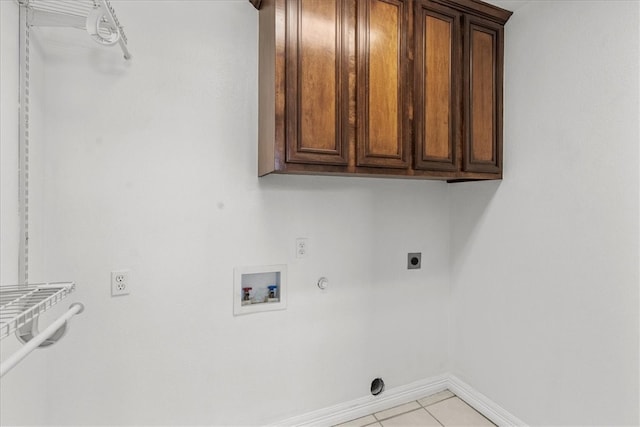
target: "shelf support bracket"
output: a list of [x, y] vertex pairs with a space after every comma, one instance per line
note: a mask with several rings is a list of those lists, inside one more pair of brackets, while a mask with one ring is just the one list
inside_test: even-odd
[[[38, 329], [38, 317], [35, 317], [32, 321], [21, 327], [16, 332], [16, 338], [25, 345], [41, 334]], [[40, 348], [48, 347], [56, 343], [66, 334], [68, 327], [68, 321], [63, 321], [65, 322], [52, 333], [48, 337], [44, 338], [38, 346]], [[70, 306], [70, 310], [73, 309], [75, 314], [80, 314], [84, 309], [84, 305], [80, 303], [75, 303]]]
[[[25, 345], [16, 352], [5, 361], [0, 364], [0, 378], [8, 372], [30, 353], [37, 348], [51, 345], [58, 341], [63, 336], [67, 329], [67, 323], [70, 318], [80, 313], [84, 310], [84, 305], [80, 303], [72, 303], [69, 310], [40, 333], [30, 336], [26, 342], [20, 336], [19, 331], [15, 331], [18, 337]], [[36, 320], [30, 323], [32, 329]], [[30, 332], [37, 332], [37, 326]]]
[[[34, 339], [33, 338], [40, 334], [38, 326], [38, 318], [36, 318], [27, 324], [19, 328], [16, 332], [16, 337], [22, 344], [26, 344]], [[48, 347], [56, 343], [66, 334], [68, 322], [64, 322], [57, 330], [37, 346], [40, 348]]]

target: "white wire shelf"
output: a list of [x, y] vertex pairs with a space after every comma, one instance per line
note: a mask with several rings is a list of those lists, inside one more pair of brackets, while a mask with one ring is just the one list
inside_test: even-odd
[[86, 1], [80, 0], [28, 0], [27, 5], [33, 10], [39, 10], [52, 13], [72, 15], [85, 18], [88, 14], [97, 4], [91, 0]]
[[50, 283], [9, 286], [0, 286], [0, 339], [3, 339], [30, 322], [62, 300], [76, 288], [74, 282], [60, 282], [58, 283]]
[[114, 9], [108, 0], [17, 0], [22, 4], [26, 6], [30, 12], [29, 17], [29, 25], [36, 26], [66, 26], [86, 30], [97, 43], [104, 45], [110, 45], [119, 44], [126, 60], [130, 59], [131, 55], [127, 45], [128, 41], [123, 27], [117, 17]]

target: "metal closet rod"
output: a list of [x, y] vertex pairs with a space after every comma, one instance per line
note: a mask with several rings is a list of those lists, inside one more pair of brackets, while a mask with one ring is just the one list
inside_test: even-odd
[[72, 27], [82, 29], [86, 28], [85, 20], [89, 14], [94, 8], [99, 6], [104, 12], [104, 16], [109, 23], [117, 32], [119, 36], [118, 43], [123, 52], [124, 58], [128, 61], [132, 56], [127, 47], [127, 39], [124, 30], [117, 17], [113, 8], [108, 0], [90, 0], [83, 2], [79, 1], [59, 0], [50, 1], [34, 0], [18, 0], [19, 4], [26, 7], [29, 11], [28, 23], [32, 26], [41, 26]]
[[84, 306], [80, 303], [73, 303], [70, 307], [68, 311], [50, 325], [43, 331], [34, 337], [23, 346], [5, 361], [0, 364], [0, 377], [4, 376], [9, 371], [34, 350], [57, 333], [59, 329], [66, 327], [67, 321], [75, 315], [80, 313], [84, 310]]

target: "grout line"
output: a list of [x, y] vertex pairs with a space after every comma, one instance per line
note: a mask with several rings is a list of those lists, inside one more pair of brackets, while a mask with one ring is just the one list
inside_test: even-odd
[[423, 408], [428, 409], [426, 408], [440, 403], [458, 396], [454, 395], [452, 396], [450, 396], [436, 402], [434, 402], [426, 406], [422, 405], [418, 400], [418, 402]]
[[[490, 423], [495, 426], [497, 427], [497, 424], [493, 422], [493, 421], [488, 418], [483, 414], [478, 411], [466, 402], [465, 402], [468, 405], [477, 412]], [[464, 402], [464, 400], [462, 401]]]
[[410, 401], [400, 405], [382, 411], [378, 411], [378, 413], [387, 411], [398, 407], [401, 406], [407, 405], [413, 402], [415, 402], [418, 404], [419, 408], [410, 409], [404, 412], [400, 413], [384, 418], [378, 418], [378, 417], [375, 412], [372, 414], [376, 420], [381, 421], [387, 420], [390, 419], [395, 418], [398, 416], [406, 414], [410, 412], [412, 412], [421, 408], [423, 408], [417, 400], [415, 401]]
[[[424, 410], [432, 416], [440, 425], [440, 426], [445, 427], [443, 423], [432, 413], [425, 407]], [[447, 400], [446, 398], [445, 400]]]
[[[424, 410], [436, 420], [440, 426], [444, 427], [444, 424], [443, 424], [432, 414], [424, 407], [420, 404], [420, 408], [418, 408], [399, 414], [386, 418], [385, 419], [378, 422], [382, 427], [381, 421], [387, 421], [410, 413], [422, 410]], [[369, 426], [364, 426], [367, 427]]]
[[[379, 422], [389, 420], [412, 412], [417, 411], [421, 409], [425, 409], [421, 406], [419, 408], [415, 408], [402, 413], [399, 413], [389, 417], [382, 419], [379, 420]], [[374, 413], [374, 418], [378, 419], [375, 415]], [[408, 402], [406, 403], [410, 403], [412, 402]], [[389, 408], [392, 409], [394, 408]]]
[[418, 399], [418, 402], [426, 412], [430, 415], [437, 421], [440, 426], [445, 427], [443, 423], [432, 413], [428, 410], [428, 407], [432, 406], [450, 399], [457, 397], [451, 390], [447, 389], [448, 391], [452, 393], [452, 396], [450, 396], [438, 401], [430, 403], [429, 405], [422, 405]]
[[[377, 426], [382, 427], [382, 421], [385, 421], [402, 416], [403, 415], [423, 409], [437, 421], [440, 426], [445, 427], [439, 419], [432, 413], [427, 409], [432, 406], [446, 401], [457, 397], [461, 400], [468, 405], [469, 404], [454, 393], [449, 390], [452, 394], [452, 395], [432, 403], [426, 406], [422, 405], [418, 399], [414, 401], [419, 404], [419, 408], [416, 408], [384, 418], [379, 418], [375, 413], [369, 414], [373, 416], [376, 421], [372, 423], [368, 424], [363, 427]], [[378, 413], [382, 412], [412, 403], [411, 401], [404, 404], [381, 411], [378, 411]], [[492, 421], [480, 414], [481, 415], [490, 422], [495, 425]], [[479, 413], [479, 412], [472, 407], [473, 410]]]
[[459, 400], [460, 398], [454, 394], [453, 396], [446, 397], [443, 399], [438, 401], [426, 406], [423, 406], [423, 408], [427, 409], [427, 407], [431, 406], [436, 405], [439, 403], [441, 403], [450, 399], [453, 399], [454, 397], [458, 397]]
[[[461, 398], [458, 396], [454, 394], [454, 395], [437, 402], [427, 406], [432, 406], [438, 403], [445, 402], [443, 401], [449, 400], [455, 397], [458, 397], [461, 401], [467, 405], [474, 411], [484, 418], [493, 425], [497, 427], [497, 425], [492, 421], [485, 416], [474, 408]], [[436, 416], [435, 414], [431, 413], [428, 409], [428, 408], [423, 406], [423, 407], [441, 426], [445, 427]]]
[[[404, 413], [395, 415], [391, 417], [385, 419], [382, 421], [387, 421], [410, 413], [422, 410], [424, 410], [436, 420], [440, 425], [440, 426], [444, 427], [444, 425], [432, 414], [424, 407], [421, 406], [420, 408], [417, 408]], [[382, 422], [381, 420], [380, 423]]]
[[440, 426], [445, 427], [443, 423], [439, 422], [441, 421], [434, 416], [436, 415], [434, 415], [428, 411], [426, 407], [423, 407], [423, 408], [428, 414], [432, 416], [432, 417]]

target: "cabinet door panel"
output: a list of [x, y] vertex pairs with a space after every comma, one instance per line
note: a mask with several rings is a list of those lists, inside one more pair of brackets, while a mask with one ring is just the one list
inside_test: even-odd
[[418, 2], [415, 15], [416, 47], [414, 90], [415, 134], [415, 147], [414, 168], [422, 170], [439, 170], [452, 171], [456, 170], [456, 140], [459, 140], [459, 97], [457, 88], [461, 77], [460, 13], [453, 10], [426, 2], [422, 3]]
[[286, 16], [288, 33], [287, 39], [286, 110], [287, 127], [286, 132], [287, 162], [346, 165], [348, 161], [348, 123], [349, 109], [348, 74], [348, 7], [347, 0], [294, 0], [287, 2]]
[[464, 164], [464, 171], [499, 173], [502, 167], [502, 78], [503, 61], [502, 57], [503, 29], [499, 25], [476, 18], [470, 18], [465, 25], [466, 38], [468, 42], [465, 49], [465, 83], [467, 92], [466, 109]]
[[357, 164], [363, 166], [402, 168], [408, 168], [407, 153], [408, 134], [407, 129], [406, 89], [407, 83], [407, 56], [406, 47], [408, 15], [408, 0], [361, 0], [357, 3], [358, 11], [357, 29], [358, 41], [357, 105], [358, 113], [357, 138], [358, 149]]

